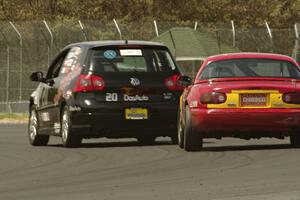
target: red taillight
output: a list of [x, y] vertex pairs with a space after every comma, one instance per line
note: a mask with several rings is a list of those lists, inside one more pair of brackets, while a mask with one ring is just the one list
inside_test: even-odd
[[165, 79], [165, 83], [166, 87], [170, 90], [184, 90], [185, 87], [178, 84], [178, 81], [180, 77], [180, 75], [176, 75], [178, 74], [174, 75]]
[[292, 104], [300, 104], [300, 93], [285, 93], [284, 95], [283, 93], [282, 99], [285, 103]]
[[202, 94], [200, 98], [200, 102], [203, 104], [220, 104], [225, 102], [227, 98], [226, 94], [218, 92], [212, 92], [210, 93], [206, 93]]
[[74, 89], [74, 92], [78, 92], [93, 91], [97, 90], [98, 91], [103, 90], [105, 85], [103, 78], [98, 76], [92, 75], [88, 75], [82, 74], [79, 76]]

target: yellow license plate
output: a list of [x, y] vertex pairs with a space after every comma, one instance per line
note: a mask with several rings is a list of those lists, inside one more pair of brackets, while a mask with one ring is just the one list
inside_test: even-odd
[[125, 118], [131, 120], [143, 120], [148, 119], [148, 110], [145, 108], [126, 108], [125, 111]]

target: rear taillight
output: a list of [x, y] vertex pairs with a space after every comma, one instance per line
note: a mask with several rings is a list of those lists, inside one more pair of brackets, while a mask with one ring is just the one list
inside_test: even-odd
[[285, 103], [292, 104], [300, 104], [300, 93], [284, 93], [282, 97], [282, 99]]
[[172, 91], [175, 90], [184, 90], [185, 87], [178, 84], [179, 82], [180, 75], [174, 75], [170, 77], [169, 76], [166, 80], [165, 78], [165, 85], [168, 89]]
[[226, 94], [218, 92], [209, 92], [211, 93], [206, 93], [202, 94], [200, 98], [200, 102], [203, 104], [220, 104], [225, 102], [227, 98]]
[[75, 87], [73, 91], [76, 92], [94, 91], [99, 91], [104, 89], [105, 83], [102, 77], [97, 76], [93, 75], [89, 75], [81, 74], [78, 78], [78, 79], [76, 83]]

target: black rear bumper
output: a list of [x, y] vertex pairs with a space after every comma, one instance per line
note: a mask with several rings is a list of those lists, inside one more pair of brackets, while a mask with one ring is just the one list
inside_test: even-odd
[[71, 114], [72, 129], [76, 134], [80, 134], [85, 138], [104, 137], [111, 138], [117, 138], [138, 137], [142, 135], [165, 136], [176, 136], [177, 110], [178, 109], [177, 105], [171, 104], [166, 104], [164, 103], [162, 104], [151, 105], [151, 107], [145, 105], [133, 106], [136, 107], [148, 108], [148, 119], [144, 120], [131, 120], [125, 119], [125, 108], [128, 108], [128, 106], [107, 105], [107, 104], [97, 108], [89, 109], [85, 108], [81, 108], [81, 111], [72, 111]]

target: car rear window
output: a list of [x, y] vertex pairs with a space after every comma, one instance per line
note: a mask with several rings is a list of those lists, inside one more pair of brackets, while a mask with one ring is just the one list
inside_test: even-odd
[[120, 73], [125, 72], [171, 72], [177, 70], [172, 58], [170, 54], [167, 50], [163, 49], [147, 48], [131, 48], [127, 49], [111, 48], [106, 49], [93, 49], [89, 61], [89, 69], [92, 71], [96, 71], [96, 73], [115, 72], [115, 73], [120, 72]]
[[200, 75], [199, 79], [219, 78], [234, 77], [271, 77], [294, 78], [300, 78], [300, 73], [298, 67], [291, 63], [286, 61], [270, 59], [233, 59], [229, 60], [218, 61], [210, 63], [205, 67]]

